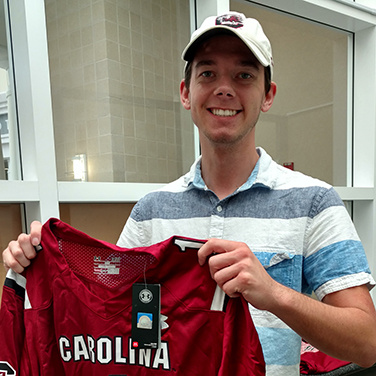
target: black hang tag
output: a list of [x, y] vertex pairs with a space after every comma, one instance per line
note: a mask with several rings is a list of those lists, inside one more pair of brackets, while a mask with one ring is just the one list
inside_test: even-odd
[[159, 348], [161, 340], [160, 309], [161, 305], [160, 296], [160, 284], [155, 284], [135, 283], [132, 288], [132, 346], [135, 348]]
[[35, 251], [38, 253], [43, 250], [43, 248], [41, 244], [40, 244], [36, 246], [34, 246]]

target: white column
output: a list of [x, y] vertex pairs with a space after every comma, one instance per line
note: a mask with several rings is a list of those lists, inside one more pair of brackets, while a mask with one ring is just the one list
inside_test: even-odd
[[16, 105], [20, 129], [20, 142], [22, 153], [21, 158], [23, 179], [29, 181], [37, 181], [39, 189], [39, 201], [26, 204], [26, 219], [28, 223], [36, 218], [44, 222], [50, 217], [59, 215], [53, 128], [47, 43], [45, 12], [43, 0], [12, 0], [9, 4], [12, 43], [15, 78], [15, 89]]

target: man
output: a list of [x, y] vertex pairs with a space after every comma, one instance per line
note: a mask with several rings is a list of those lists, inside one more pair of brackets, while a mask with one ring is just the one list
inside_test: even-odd
[[[279, 166], [262, 149], [255, 146], [255, 127], [260, 113], [270, 110], [276, 93], [276, 84], [272, 81], [273, 63], [270, 43], [258, 22], [238, 13], [232, 12], [218, 17], [209, 17], [193, 35], [183, 54], [186, 65], [185, 79], [181, 82], [180, 93], [183, 107], [191, 112], [193, 120], [199, 131], [202, 155], [194, 164], [189, 173], [159, 191], [147, 195], [137, 203], [117, 243], [124, 247], [147, 246], [175, 235], [206, 239], [211, 239], [198, 251], [199, 264], [209, 263], [212, 276], [221, 288], [231, 297], [243, 296], [249, 303], [250, 311], [258, 331], [266, 362], [268, 375], [299, 375], [300, 337], [330, 355], [366, 366], [372, 365], [376, 360], [376, 314], [368, 289], [374, 285], [360, 241], [340, 199], [333, 189], [327, 184]], [[36, 255], [32, 245], [38, 245], [40, 237], [40, 223], [33, 223], [30, 235], [23, 234], [3, 252], [4, 264], [20, 273]], [[319, 300], [312, 299], [302, 293], [314, 290]]]

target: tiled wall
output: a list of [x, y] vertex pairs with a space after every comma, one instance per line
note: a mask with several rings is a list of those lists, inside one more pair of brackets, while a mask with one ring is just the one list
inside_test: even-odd
[[88, 165], [88, 177], [89, 181], [130, 182], [169, 182], [184, 173], [193, 160], [193, 126], [188, 112], [182, 109], [179, 98], [179, 85], [184, 67], [179, 56], [189, 38], [189, 0], [46, 0], [46, 11], [51, 80], [58, 177], [59, 180], [73, 180], [72, 158], [76, 154], [86, 153]]

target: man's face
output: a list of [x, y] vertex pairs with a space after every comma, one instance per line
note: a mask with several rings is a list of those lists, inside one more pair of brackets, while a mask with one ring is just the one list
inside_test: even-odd
[[227, 35], [219, 35], [206, 41], [197, 49], [192, 65], [192, 75], [189, 89], [185, 86], [183, 81], [181, 87], [181, 98], [184, 108], [191, 110], [192, 119], [199, 129], [201, 142], [208, 142], [220, 145], [233, 145], [240, 141], [246, 141], [254, 138], [254, 127], [261, 111], [266, 111], [270, 108], [275, 92], [275, 87], [265, 96], [264, 77], [264, 68], [258, 61], [246, 45], [238, 37]]

